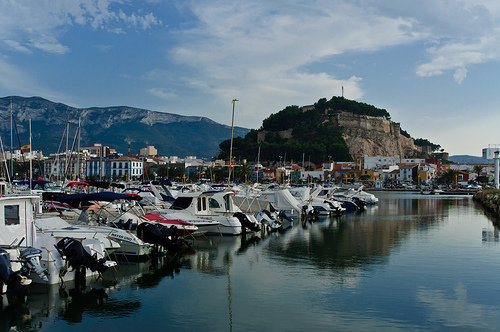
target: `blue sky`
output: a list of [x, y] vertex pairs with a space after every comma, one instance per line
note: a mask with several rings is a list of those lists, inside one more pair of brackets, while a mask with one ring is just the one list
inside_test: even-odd
[[491, 144], [499, 144], [500, 104], [500, 1], [409, 0], [300, 1], [296, 0], [257, 1], [217, 0], [203, 1], [133, 0], [0, 0], [0, 95], [38, 96], [77, 107], [130, 106], [185, 115], [205, 116], [224, 124], [231, 125], [232, 99], [238, 99], [235, 110], [235, 125], [250, 128], [259, 128], [263, 119], [289, 105], [309, 105], [320, 99], [340, 95], [344, 86], [344, 97], [386, 109], [395, 121], [414, 138], [426, 138], [442, 147], [452, 155], [462, 154], [481, 155], [481, 149]]

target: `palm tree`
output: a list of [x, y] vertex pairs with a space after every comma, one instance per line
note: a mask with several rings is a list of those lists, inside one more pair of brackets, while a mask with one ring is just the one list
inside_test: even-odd
[[483, 166], [479, 165], [475, 165], [473, 168], [473, 170], [479, 177], [482, 173]]
[[243, 181], [244, 179], [245, 183], [252, 173], [252, 169], [248, 163], [244, 162], [238, 169], [238, 175]]
[[444, 182], [448, 184], [452, 184], [457, 182], [457, 179], [458, 171], [451, 169], [443, 173], [442, 177], [441, 177]]

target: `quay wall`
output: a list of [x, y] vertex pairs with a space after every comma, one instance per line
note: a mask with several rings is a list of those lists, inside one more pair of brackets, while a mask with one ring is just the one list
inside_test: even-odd
[[473, 199], [480, 204], [487, 210], [488, 210], [497, 216], [500, 216], [500, 190], [496, 189], [490, 189], [486, 190], [481, 190], [474, 192]]

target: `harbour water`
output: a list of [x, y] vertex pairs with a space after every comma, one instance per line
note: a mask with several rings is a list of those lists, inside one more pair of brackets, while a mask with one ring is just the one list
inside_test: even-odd
[[410, 193], [377, 192], [379, 204], [359, 213], [347, 213], [340, 217], [322, 218], [314, 222], [295, 222], [279, 232], [233, 237], [200, 238], [193, 243], [193, 252], [184, 256], [140, 263], [120, 263], [117, 270], [108, 270], [99, 281], [90, 282], [86, 290], [78, 291], [68, 285], [64, 288], [33, 288], [25, 302], [8, 302], [4, 295], [0, 319], [0, 332], [12, 330], [23, 331], [280, 331], [357, 331], [443, 330], [484, 331], [499, 330], [500, 321], [500, 245], [497, 228], [470, 196], [427, 196]]

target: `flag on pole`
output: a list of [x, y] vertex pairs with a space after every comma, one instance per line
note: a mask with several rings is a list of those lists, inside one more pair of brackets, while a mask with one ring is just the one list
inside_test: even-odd
[[30, 150], [30, 144], [27, 144], [21, 147], [21, 151], [26, 151]]

